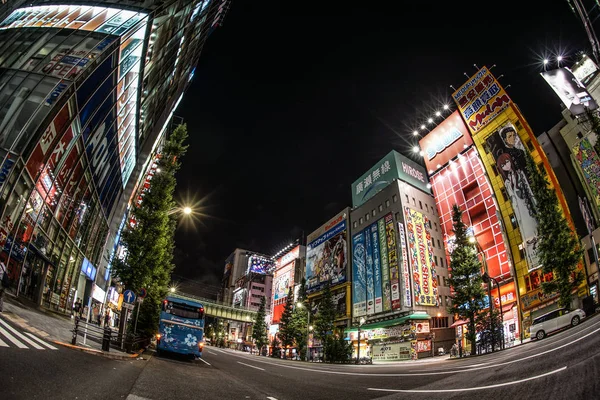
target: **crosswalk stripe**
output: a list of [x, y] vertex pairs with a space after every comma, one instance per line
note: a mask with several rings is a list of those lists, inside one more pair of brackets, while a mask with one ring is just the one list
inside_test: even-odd
[[8, 347], [8, 344], [7, 344], [3, 341], [0, 339], [0, 347]]
[[16, 335], [22, 340], [26, 342], [35, 348], [39, 350], [45, 350], [45, 349], [30, 339], [19, 332], [7, 323], [4, 321], [0, 319], [0, 324], [4, 325], [4, 326]]
[[29, 332], [25, 332], [26, 334], [40, 343], [45, 346], [52, 350], [58, 350], [57, 348], [42, 340], [36, 336]]
[[0, 334], [1, 334], [7, 339], [16, 345], [17, 347], [22, 348], [28, 348], [27, 346], [22, 343], [13, 336], [8, 332], [0, 326]]

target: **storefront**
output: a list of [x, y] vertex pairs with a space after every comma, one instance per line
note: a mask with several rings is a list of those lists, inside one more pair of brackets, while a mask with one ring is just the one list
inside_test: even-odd
[[353, 358], [358, 357], [358, 349], [360, 345], [360, 358], [366, 357], [371, 358], [375, 361], [391, 361], [414, 360], [432, 356], [432, 343], [433, 335], [430, 329], [429, 315], [421, 313], [417, 313], [397, 319], [365, 325], [361, 327], [359, 340], [358, 333], [358, 327], [346, 330], [347, 336], [353, 345]]

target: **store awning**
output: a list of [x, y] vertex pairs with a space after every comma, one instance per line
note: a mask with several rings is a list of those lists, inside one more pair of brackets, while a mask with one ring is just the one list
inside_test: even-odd
[[504, 303], [502, 306], [502, 312], [505, 313], [509, 311], [514, 307], [516, 302], [512, 302], [510, 303], [505, 305]]
[[[361, 330], [369, 330], [383, 328], [398, 325], [410, 320], [430, 320], [432, 317], [425, 313], [415, 313], [410, 315], [394, 319], [367, 324], [361, 326]], [[354, 332], [358, 331], [358, 327], [351, 327], [347, 329], [346, 328], [345, 332]]]
[[471, 321], [468, 319], [464, 320], [458, 320], [453, 323], [450, 327], [451, 328], [455, 328], [455, 327], [469, 323]]

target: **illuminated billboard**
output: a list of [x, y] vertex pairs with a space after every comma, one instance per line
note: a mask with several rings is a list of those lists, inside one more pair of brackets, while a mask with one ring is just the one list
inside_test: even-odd
[[309, 235], [307, 239], [306, 268], [305, 276], [307, 284], [307, 291], [310, 293], [322, 290], [327, 284], [334, 286], [346, 282], [347, 278], [348, 260], [348, 245], [347, 241], [348, 231], [348, 209], [345, 209], [314, 232]]
[[503, 88], [487, 68], [483, 67], [454, 93], [452, 96], [466, 122], [468, 127], [474, 134], [478, 132], [509, 106], [511, 101]]
[[431, 233], [428, 228], [430, 223], [429, 219], [423, 213], [405, 206], [404, 212], [409, 253], [408, 258], [412, 267], [413, 274], [412, 278], [413, 286], [413, 293], [414, 305], [433, 306], [439, 306], [439, 301], [436, 274], [436, 267], [433, 258], [433, 249], [431, 241]]
[[353, 279], [353, 313], [354, 317], [365, 315], [370, 315], [400, 309], [400, 272], [399, 268], [396, 237], [392, 214], [388, 214], [362, 231], [354, 234], [352, 238], [353, 248], [352, 257]]
[[453, 113], [419, 141], [419, 145], [424, 153], [423, 159], [427, 170], [431, 174], [447, 164], [451, 159], [455, 157], [473, 144], [470, 134], [461, 117], [458, 110]]
[[585, 138], [572, 148], [572, 151], [579, 167], [581, 169], [584, 180], [589, 190], [591, 199], [596, 207], [600, 209], [600, 158], [587, 138]]
[[386, 187], [395, 179], [399, 179], [429, 194], [431, 190], [428, 188], [427, 175], [423, 167], [395, 151], [392, 151], [383, 158], [352, 184], [352, 199], [353, 207], [357, 207], [363, 204], [369, 199]]
[[585, 84], [589, 83], [596, 74], [598, 67], [593, 60], [588, 57], [584, 56], [583, 58], [572, 67], [572, 71], [576, 78], [581, 82]]
[[252, 254], [248, 259], [248, 265], [247, 274], [250, 273], [262, 274], [263, 275], [271, 274], [275, 268], [275, 262], [271, 259], [256, 254]]
[[538, 240], [537, 233], [538, 223], [536, 217], [535, 205], [536, 201], [532, 192], [526, 166], [526, 150], [515, 128], [511, 122], [507, 122], [485, 139], [486, 145], [494, 159], [497, 170], [501, 177], [507, 194], [510, 200], [521, 234], [529, 268], [532, 269], [538, 266], [537, 245]]
[[568, 68], [559, 68], [554, 70], [541, 72], [542, 76], [555, 92], [572, 114], [577, 115], [585, 113], [586, 109], [591, 110], [597, 109], [598, 105], [588, 92], [585, 87], [573, 74]]

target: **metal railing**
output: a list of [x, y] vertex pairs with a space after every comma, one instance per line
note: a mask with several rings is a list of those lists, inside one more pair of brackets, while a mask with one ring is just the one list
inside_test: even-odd
[[111, 347], [117, 350], [132, 353], [149, 346], [151, 338], [126, 333], [122, 334], [114, 330], [107, 326], [103, 327], [98, 325], [87, 322], [83, 318], [75, 317], [74, 328], [72, 331], [72, 344], [77, 346], [79, 338], [83, 338], [82, 344], [91, 346], [100, 347], [102, 351], [109, 352]]

